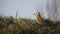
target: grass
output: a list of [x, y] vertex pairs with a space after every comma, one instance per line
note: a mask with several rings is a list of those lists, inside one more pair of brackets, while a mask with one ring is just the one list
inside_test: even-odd
[[16, 19], [11, 16], [12, 17], [6, 18], [8, 17], [0, 17], [0, 34], [60, 34], [60, 22], [54, 22], [49, 20], [45, 20], [45, 23], [42, 27], [42, 25], [37, 23], [35, 20], [24, 18]]

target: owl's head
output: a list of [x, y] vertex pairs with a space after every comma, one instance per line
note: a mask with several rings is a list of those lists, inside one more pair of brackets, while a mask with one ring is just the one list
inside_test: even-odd
[[34, 14], [35, 16], [40, 15], [40, 12], [38, 11], [37, 10]]

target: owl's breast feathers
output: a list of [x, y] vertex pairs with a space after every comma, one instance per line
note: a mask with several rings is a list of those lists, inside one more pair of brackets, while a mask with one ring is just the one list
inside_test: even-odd
[[41, 22], [42, 23], [43, 22], [43, 18], [40, 16], [36, 16], [35, 19], [37, 22]]

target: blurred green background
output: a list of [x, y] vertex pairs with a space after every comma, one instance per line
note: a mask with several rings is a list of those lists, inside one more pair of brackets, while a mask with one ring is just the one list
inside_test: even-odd
[[37, 23], [36, 21], [31, 19], [23, 18], [16, 19], [11, 16], [9, 17], [4, 17], [0, 16], [0, 34], [60, 34], [60, 22], [59, 21], [55, 22], [51, 21], [47, 19], [48, 20], [44, 20], [45, 24], [44, 23], [42, 27], [42, 25]]

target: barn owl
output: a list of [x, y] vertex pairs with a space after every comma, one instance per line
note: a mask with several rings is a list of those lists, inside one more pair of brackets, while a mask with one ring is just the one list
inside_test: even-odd
[[43, 24], [43, 20], [39, 11], [37, 11], [34, 13], [36, 22], [40, 24]]

